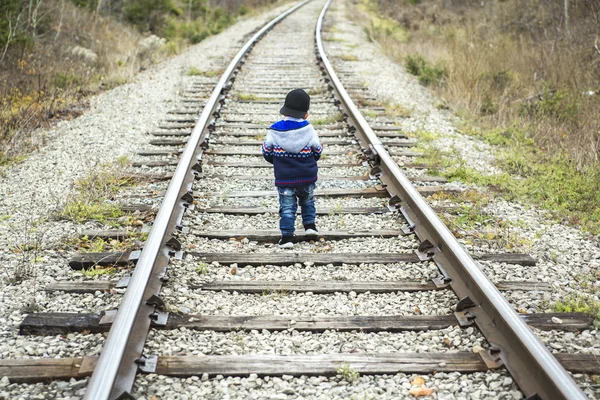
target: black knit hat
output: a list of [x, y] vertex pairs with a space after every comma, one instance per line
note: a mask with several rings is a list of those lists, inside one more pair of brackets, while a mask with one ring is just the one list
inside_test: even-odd
[[310, 104], [310, 96], [302, 89], [295, 89], [288, 93], [285, 100], [284, 106], [280, 109], [280, 113], [286, 116], [289, 116], [297, 118], [303, 118], [309, 110]]

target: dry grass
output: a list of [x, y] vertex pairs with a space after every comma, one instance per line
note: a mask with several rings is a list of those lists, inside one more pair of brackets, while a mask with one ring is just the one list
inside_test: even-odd
[[[566, 154], [579, 168], [599, 162], [600, 149], [600, 15], [600, 1], [571, 1], [569, 32], [566, 31], [562, 17], [562, 2], [508, 0], [496, 2], [485, 2], [485, 6], [463, 1], [424, 0], [420, 1], [361, 0], [358, 7], [371, 15], [373, 21], [367, 31], [372, 38], [376, 39], [387, 53], [400, 62], [406, 62], [407, 57], [422, 57], [427, 68], [438, 69], [437, 78], [427, 83], [461, 115], [475, 119], [485, 126], [518, 126], [527, 130], [541, 148], [552, 154]], [[376, 26], [382, 17], [385, 28]]]
[[89, 95], [122, 84], [140, 70], [146, 67], [157, 58], [159, 44], [143, 38], [140, 34], [111, 18], [96, 17], [85, 9], [77, 7], [69, 1], [65, 1], [62, 17], [62, 24], [52, 23], [60, 20], [60, 1], [48, 0], [44, 3], [47, 25], [37, 33], [33, 48], [11, 47], [0, 67], [0, 166], [24, 150], [43, 144], [43, 140], [30, 134], [37, 128], [47, 126], [52, 120], [77, 117], [85, 107], [84, 99]]

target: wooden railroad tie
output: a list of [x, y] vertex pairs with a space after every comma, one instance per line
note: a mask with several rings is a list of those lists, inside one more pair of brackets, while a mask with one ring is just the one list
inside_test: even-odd
[[[151, 370], [141, 368], [141, 372], [177, 377], [200, 376], [205, 373], [212, 377], [219, 375], [228, 376], [247, 376], [251, 374], [262, 376], [280, 376], [284, 375], [301, 376], [336, 376], [341, 365], [347, 365], [353, 370], [363, 375], [374, 374], [420, 373], [425, 374], [439, 372], [484, 372], [494, 368], [487, 367], [482, 356], [471, 352], [458, 352], [456, 353], [374, 353], [311, 355], [213, 355], [191, 356], [157, 356], [156, 361], [156, 368]], [[98, 357], [55, 358], [0, 360], [0, 375], [8, 378], [10, 382], [35, 382], [57, 380], [81, 379], [92, 374]], [[600, 373], [600, 361], [595, 354], [553, 354], [563, 367], [573, 373], [596, 374]]]
[[[275, 178], [271, 175], [231, 175], [209, 174], [199, 174], [195, 179], [200, 179], [205, 178], [209, 179], [230, 180], [267, 180], [271, 181]], [[134, 179], [159, 181], [170, 180], [173, 176], [173, 172], [162, 172], [160, 173], [136, 173], [130, 174], [130, 177]], [[342, 181], [367, 181], [372, 179], [368, 176], [363, 175], [347, 176], [336, 176], [320, 175], [318, 180], [323, 181], [339, 180]], [[446, 179], [442, 177], [430, 176], [419, 176], [415, 177], [408, 177], [413, 182], [426, 182], [447, 183]]]
[[[452, 314], [440, 316], [422, 315], [350, 316], [329, 316], [315, 317], [293, 316], [256, 316], [242, 315], [232, 316], [210, 315], [181, 315], [170, 312], [165, 326], [153, 324], [155, 329], [172, 330], [183, 328], [194, 330], [222, 332], [259, 330], [280, 331], [289, 329], [311, 332], [323, 332], [329, 330], [344, 332], [358, 331], [367, 332], [393, 332], [438, 330], [459, 325], [458, 319]], [[108, 332], [112, 324], [112, 320], [102, 321], [104, 314], [88, 313], [36, 313], [27, 315], [20, 325], [19, 335], [52, 336], [78, 332], [101, 333]], [[536, 314], [519, 314], [525, 322], [536, 329], [575, 331], [589, 328], [593, 323], [592, 318], [582, 313], [538, 313]], [[562, 323], [555, 323], [558, 318]]]
[[[204, 290], [262, 294], [266, 292], [290, 292], [303, 293], [310, 292], [316, 294], [347, 293], [351, 292], [360, 293], [382, 293], [409, 292], [440, 290], [449, 290], [449, 286], [443, 286], [439, 287], [430, 281], [424, 283], [419, 281], [287, 281], [215, 281], [199, 285], [192, 285], [191, 288]], [[118, 286], [119, 280], [93, 280], [76, 282], [70, 281], [59, 281], [46, 285], [45, 291], [50, 292], [81, 293], [109, 292]], [[502, 281], [495, 284], [498, 290], [505, 291], [509, 290], [526, 291], [552, 291], [551, 285], [543, 282]]]
[[[380, 197], [385, 198], [389, 197], [387, 190], [383, 187], [379, 185], [378, 186], [356, 189], [317, 189], [314, 193], [315, 196], [339, 197]], [[277, 192], [273, 190], [267, 190], [265, 191], [242, 191], [220, 192], [204, 192], [194, 193], [194, 196], [201, 197], [222, 197], [220, 198], [274, 197], [278, 196]], [[439, 186], [420, 186], [416, 188], [422, 196], [429, 196], [438, 193], [444, 192], [449, 193], [455, 192], [461, 190]]]
[[[205, 262], [218, 262], [222, 264], [231, 264], [236, 263], [242, 265], [284, 265], [312, 263], [318, 265], [325, 265], [330, 264], [337, 265], [346, 264], [350, 265], [359, 264], [385, 264], [402, 262], [415, 263], [424, 262], [414, 253], [332, 253], [328, 254], [312, 253], [278, 253], [274, 254], [264, 253], [210, 253], [188, 252], [187, 254], [194, 256]], [[110, 252], [108, 253], [77, 253], [69, 261], [69, 266], [75, 270], [88, 269], [97, 266], [127, 266], [137, 261], [131, 258], [131, 252]], [[528, 266], [536, 265], [536, 260], [527, 254], [511, 253], [497, 254], [473, 255], [473, 259]]]

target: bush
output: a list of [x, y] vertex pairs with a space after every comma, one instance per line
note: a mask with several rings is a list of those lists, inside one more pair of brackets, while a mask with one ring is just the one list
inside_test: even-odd
[[430, 66], [424, 58], [418, 54], [413, 55], [407, 55], [405, 59], [406, 68], [408, 72], [418, 77], [420, 83], [426, 86], [434, 84], [439, 86], [442, 82], [443, 78], [447, 76], [447, 72], [445, 68], [440, 66]]
[[124, 8], [124, 15], [127, 21], [131, 23], [142, 31], [149, 31], [153, 33], [161, 33], [165, 26], [167, 15], [179, 16], [182, 12], [173, 4], [172, 0], [131, 0]]
[[543, 92], [538, 98], [528, 102], [521, 107], [521, 115], [525, 114], [531, 117], [538, 118], [552, 118], [559, 122], [568, 122], [576, 120], [580, 107], [576, 100], [564, 89], [555, 91], [551, 90], [545, 85]]

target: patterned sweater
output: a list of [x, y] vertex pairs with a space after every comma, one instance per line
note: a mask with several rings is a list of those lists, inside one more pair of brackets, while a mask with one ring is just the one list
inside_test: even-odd
[[317, 161], [323, 152], [315, 129], [306, 120], [288, 117], [284, 119], [275, 123], [270, 127], [263, 144], [262, 153], [267, 162], [274, 164], [275, 185], [279, 187], [292, 187], [308, 185], [317, 181], [318, 170]]

